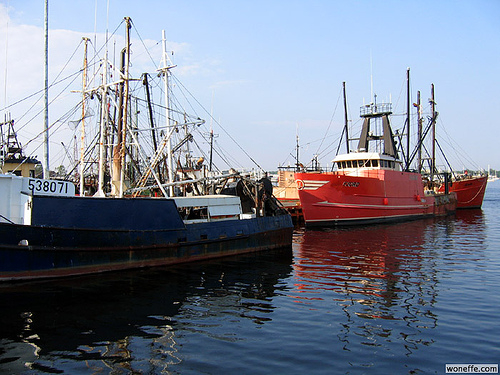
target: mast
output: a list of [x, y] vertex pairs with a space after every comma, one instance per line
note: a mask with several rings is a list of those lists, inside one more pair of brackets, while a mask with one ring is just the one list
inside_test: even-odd
[[[107, 126], [109, 118], [109, 113], [107, 105], [107, 78], [108, 56], [108, 31], [109, 9], [109, 0], [108, 3], [105, 42], [105, 54], [103, 64], [102, 86], [101, 101], [101, 114], [100, 118], [99, 141], [98, 180], [98, 189], [94, 196], [104, 197], [105, 195], [103, 188], [104, 186], [105, 152], [105, 143], [107, 130]], [[96, 8], [96, 16], [97, 14], [97, 6]]]
[[[155, 153], [157, 152], [158, 148], [156, 136], [156, 131], [154, 123], [154, 119], [153, 110], [151, 102], [151, 97], [149, 84], [148, 79], [148, 74], [144, 72], [143, 77], [143, 84], [145, 88], [149, 119], [151, 128], [153, 147]], [[157, 168], [157, 171], [156, 171], [159, 177], [161, 175], [160, 170], [160, 166], [158, 164]]]
[[[108, 130], [109, 118], [108, 100], [107, 93], [107, 77], [108, 75], [107, 71], [108, 65], [108, 46], [109, 14], [109, 0], [108, 0], [106, 18], [105, 48], [105, 52], [103, 64], [102, 86], [101, 101], [101, 108], [99, 130], [99, 149], [98, 172], [98, 189], [94, 196], [105, 197], [104, 189], [105, 169], [107, 164], [109, 170], [111, 170], [111, 165], [108, 165], [109, 161], [107, 157], [108, 155], [112, 155], [112, 146], [108, 139], [109, 129]], [[96, 15], [97, 13], [97, 5], [96, 7]], [[107, 149], [109, 147], [109, 152]]]
[[[435, 120], [432, 123], [432, 145], [431, 176], [431, 180], [433, 179], [435, 171], [435, 135], [436, 137], [435, 128]], [[431, 99], [432, 117], [434, 120], [436, 115], [435, 108], [434, 84], [431, 84]]]
[[300, 171], [299, 151], [299, 141], [298, 128], [297, 126], [296, 143], [296, 171]]
[[124, 94], [124, 82], [123, 78], [125, 74], [126, 47], [120, 52], [120, 81], [117, 87], [116, 97], [118, 101], [117, 112], [114, 117], [114, 123], [116, 123], [116, 132], [112, 132], [112, 139], [111, 143], [113, 144], [112, 155], [112, 188], [111, 195], [115, 196], [119, 195], [119, 190], [121, 171], [121, 153], [120, 151], [123, 122], [123, 110], [124, 106], [123, 102]]
[[107, 96], [107, 70], [108, 60], [107, 37], [107, 32], [106, 35], [106, 46], [105, 55], [103, 63], [102, 89], [101, 98], [101, 112], [100, 123], [99, 146], [99, 160], [98, 183], [98, 189], [95, 195], [97, 196], [104, 197], [105, 195], [103, 188], [104, 184], [105, 146], [105, 135], [107, 127], [108, 119]]
[[1, 172], [4, 165], [4, 162], [6, 158], [7, 144], [5, 141], [4, 137], [4, 133], [3, 126], [8, 124], [11, 120], [10, 117], [10, 113], [8, 117], [6, 112], [4, 116], [4, 123], [0, 123], [0, 170]]
[[213, 154], [213, 140], [214, 136], [213, 129], [211, 129], [210, 132], [210, 144], [209, 167], [209, 172], [212, 172]]
[[[163, 67], [160, 69], [163, 74], [164, 79], [165, 101], [166, 121], [167, 133], [169, 133], [167, 142], [168, 177], [168, 183], [172, 183], [174, 179], [173, 176], [173, 167], [172, 152], [171, 135], [173, 132], [171, 128], [170, 119], [169, 96], [169, 81], [170, 69], [174, 66], [169, 66], [168, 61], [166, 45], [166, 41], [165, 30], [162, 30], [162, 35], [163, 57], [162, 56], [163, 63]], [[169, 188], [169, 195], [171, 198], [174, 194], [172, 184]]]
[[420, 91], [418, 91], [417, 94], [417, 102], [415, 106], [417, 107], [417, 112], [418, 120], [417, 118], [418, 132], [418, 137], [419, 141], [418, 145], [419, 145], [418, 149], [417, 164], [418, 172], [421, 173], [422, 169], [422, 116], [421, 99], [420, 95]]
[[410, 110], [411, 109], [410, 104], [410, 68], [407, 68], [407, 133], [406, 164], [406, 170], [407, 172], [410, 168], [410, 164], [409, 166], [410, 160], [410, 119], [411, 115]]
[[145, 88], [149, 119], [151, 128], [153, 145], [154, 151], [156, 152], [158, 148], [157, 143], [156, 136], [156, 132], [154, 124], [154, 120], [153, 109], [151, 103], [151, 98], [149, 85], [148, 78], [148, 74], [144, 72], [143, 77], [143, 84]]
[[126, 145], [127, 127], [129, 99], [129, 78], [130, 56], [130, 37], [131, 21], [130, 17], [125, 17], [126, 25], [126, 49], [125, 80], [124, 104], [123, 117], [123, 122], [121, 139], [120, 154], [121, 161], [120, 162], [121, 167], [120, 176], [120, 182], [119, 197], [123, 197], [124, 187], [124, 180]]
[[87, 70], [87, 49], [89, 38], [83, 37], [84, 45], [84, 56], [83, 67], [82, 90], [82, 115], [80, 151], [80, 196], [84, 196], [84, 165], [85, 143], [85, 106], [86, 92]]
[[130, 46], [130, 35], [131, 21], [129, 17], [125, 17], [126, 27], [126, 46], [122, 51], [121, 60], [121, 72], [122, 76], [119, 91], [120, 96], [119, 101], [117, 136], [116, 145], [113, 150], [113, 163], [112, 180], [113, 184], [112, 195], [119, 197], [123, 197], [124, 187], [124, 172], [126, 140], [126, 133], [128, 114], [129, 78]]
[[44, 153], [43, 174], [43, 178], [49, 178], [49, 131], [48, 127], [49, 122], [48, 105], [48, 0], [45, 0], [44, 28], [45, 32], [44, 38], [45, 40], [45, 62], [44, 79], [45, 83], [44, 106]]
[[349, 153], [349, 144], [348, 125], [348, 119], [347, 108], [346, 93], [345, 80], [343, 83], [343, 91], [344, 109], [345, 123], [344, 128], [345, 126], [346, 153]]

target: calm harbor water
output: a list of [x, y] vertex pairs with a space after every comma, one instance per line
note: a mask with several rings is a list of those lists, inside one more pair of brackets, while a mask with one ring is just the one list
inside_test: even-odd
[[354, 229], [318, 230], [296, 230], [293, 248], [269, 254], [257, 254], [189, 265], [127, 272], [50, 282], [0, 287], [0, 373], [143, 374], [411, 374], [445, 373], [445, 363], [500, 364], [500, 327], [498, 313], [500, 302], [500, 186], [498, 181], [488, 186], [482, 210], [459, 211], [452, 217]]

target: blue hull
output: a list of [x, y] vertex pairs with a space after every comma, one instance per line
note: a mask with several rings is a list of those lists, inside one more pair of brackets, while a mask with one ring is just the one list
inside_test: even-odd
[[46, 278], [173, 264], [291, 246], [293, 226], [290, 215], [282, 215], [239, 220], [229, 220], [188, 224], [183, 223], [172, 200], [140, 199], [86, 199], [43, 197], [33, 197], [32, 226], [0, 223], [0, 281]]

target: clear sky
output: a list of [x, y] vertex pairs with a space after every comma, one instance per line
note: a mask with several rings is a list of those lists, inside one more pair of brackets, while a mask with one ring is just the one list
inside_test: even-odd
[[[94, 31], [103, 34], [107, 24], [112, 32], [126, 16], [130, 16], [141, 38], [153, 44], [161, 39], [161, 31], [165, 29], [170, 48], [175, 51], [176, 75], [190, 91], [213, 115], [245, 150], [264, 170], [276, 170], [278, 165], [292, 164], [297, 132], [301, 143], [300, 160], [307, 165], [315, 152], [319, 153], [324, 167], [335, 155], [322, 151], [328, 147], [335, 152], [343, 124], [343, 107], [340, 98], [342, 82], [346, 82], [350, 118], [353, 124], [359, 123], [359, 107], [371, 100], [372, 87], [379, 101], [392, 101], [395, 108], [393, 127], [401, 127], [406, 104], [406, 69], [411, 68], [411, 95], [414, 102], [419, 89], [426, 108], [431, 85], [435, 85], [437, 108], [439, 112], [438, 135], [454, 168], [487, 168], [500, 169], [499, 122], [498, 118], [500, 77], [500, 0], [345, 1], [329, 0], [109, 0], [109, 17], [107, 21], [107, 0], [49, 0], [50, 54], [51, 77], [55, 76], [84, 35], [92, 38]], [[44, 0], [0, 0], [0, 109], [43, 88], [43, 34]], [[42, 129], [41, 121], [33, 124], [23, 142]], [[237, 155], [241, 166], [256, 167], [245, 155]], [[62, 155], [55, 142], [51, 147], [51, 155]], [[13, 106], [10, 110], [14, 119], [21, 116]], [[222, 132], [218, 142], [229, 141]], [[227, 146], [237, 154], [238, 148]]]

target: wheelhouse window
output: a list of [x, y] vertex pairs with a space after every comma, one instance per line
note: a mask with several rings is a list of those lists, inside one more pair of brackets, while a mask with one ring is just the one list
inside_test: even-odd
[[338, 169], [355, 168], [369, 167], [376, 168], [388, 168], [395, 169], [396, 165], [395, 161], [384, 160], [380, 159], [369, 159], [367, 160], [354, 160], [340, 161], [336, 162], [337, 167]]

